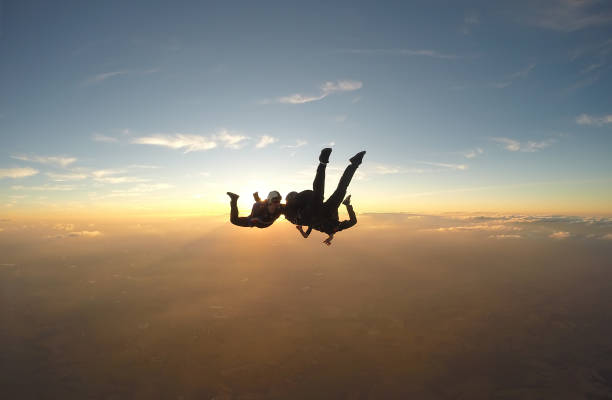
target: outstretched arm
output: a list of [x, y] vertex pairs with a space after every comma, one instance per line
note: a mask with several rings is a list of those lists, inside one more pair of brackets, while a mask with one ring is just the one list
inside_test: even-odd
[[256, 203], [257, 202], [261, 202], [261, 200], [258, 194], [258, 192], [254, 192], [256, 193], [253, 193], [253, 197]]
[[303, 237], [304, 238], [308, 238], [312, 230], [311, 226], [310, 228], [309, 226], [306, 232], [303, 231], [303, 227], [300, 225], [296, 226], [296, 227]]

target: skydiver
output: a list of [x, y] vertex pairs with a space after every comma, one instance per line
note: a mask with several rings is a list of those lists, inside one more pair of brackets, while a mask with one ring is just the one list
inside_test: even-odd
[[262, 201], [259, 198], [257, 192], [253, 194], [255, 201], [250, 215], [246, 217], [239, 217], [238, 215], [237, 200], [240, 196], [231, 192], [226, 192], [230, 199], [231, 210], [230, 215], [230, 220], [232, 224], [243, 227], [248, 227], [267, 228], [273, 224], [283, 211], [283, 207], [280, 203], [281, 199], [281, 194], [277, 191], [271, 191], [266, 199]]
[[[319, 158], [320, 162], [313, 183], [313, 190], [306, 190], [299, 193], [291, 191], [286, 197], [285, 218], [295, 225], [305, 239], [313, 229], [329, 234], [323, 242], [330, 246], [335, 233], [353, 226], [357, 223], [355, 214], [350, 203], [350, 195], [345, 201], [350, 219], [340, 222], [338, 215], [338, 209], [345, 195], [351, 180], [366, 152], [364, 151], [358, 153], [350, 159], [351, 164], [346, 168], [334, 193], [323, 203], [324, 195], [325, 171], [332, 149], [326, 148], [321, 151]], [[302, 226], [308, 226], [308, 230], [304, 232]]]

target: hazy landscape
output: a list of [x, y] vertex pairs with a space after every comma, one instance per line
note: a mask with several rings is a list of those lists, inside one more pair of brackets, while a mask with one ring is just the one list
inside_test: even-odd
[[606, 398], [612, 397], [612, 220], [604, 218], [458, 215], [360, 214], [358, 227], [338, 234], [332, 247], [322, 245], [323, 234], [304, 239], [284, 220], [265, 230], [236, 228], [220, 217], [118, 221], [55, 221], [3, 220], [0, 224], [0, 384], [4, 398], [181, 399], [343, 398], [352, 399], [403, 398], [429, 399]]

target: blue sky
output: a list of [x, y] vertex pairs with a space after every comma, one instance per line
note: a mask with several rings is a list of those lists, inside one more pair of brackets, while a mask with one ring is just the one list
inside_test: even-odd
[[363, 211], [463, 211], [467, 210], [596, 213], [610, 212], [612, 131], [612, 5], [604, 1], [549, 0], [516, 2], [458, 1], [361, 3], [241, 2], [60, 2], [5, 1], [2, 6], [0, 33], [0, 211], [110, 207], [161, 208], [224, 211], [227, 189], [246, 195], [254, 191], [307, 189], [320, 147], [334, 143], [327, 188], [331, 188], [348, 157], [365, 148], [369, 153], [350, 189], [356, 205]]

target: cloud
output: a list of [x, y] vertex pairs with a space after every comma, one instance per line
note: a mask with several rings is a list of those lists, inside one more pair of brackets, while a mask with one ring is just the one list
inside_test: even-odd
[[183, 134], [179, 133], [171, 134], [157, 134], [133, 139], [131, 143], [140, 144], [153, 145], [166, 147], [174, 149], [184, 149], [185, 153], [196, 151], [209, 150], [215, 148], [220, 145], [227, 148], [236, 149], [243, 147], [246, 141], [249, 137], [236, 133], [225, 130], [223, 130], [218, 133], [211, 136], [207, 136], [191, 134]]
[[285, 104], [302, 104], [320, 100], [330, 95], [335, 93], [355, 91], [361, 89], [363, 85], [360, 81], [343, 80], [341, 81], [332, 82], [330, 81], [326, 82], [320, 86], [320, 94], [316, 95], [312, 95], [294, 94], [278, 98], [277, 102]]
[[374, 168], [375, 173], [383, 175], [395, 174], [399, 174], [403, 171], [398, 167], [389, 166], [385, 165], [376, 165]]
[[558, 239], [565, 239], [570, 237], [572, 235], [568, 232], [564, 231], [558, 231], [553, 233], [548, 236], [549, 238]]
[[58, 223], [53, 226], [53, 229], [57, 230], [72, 231], [73, 231], [75, 227], [74, 224], [68, 223], [66, 224], [62, 223]]
[[489, 238], [500, 239], [515, 239], [522, 238], [522, 236], [517, 234], [499, 234], [497, 235], [493, 235], [489, 236]]
[[576, 119], [576, 123], [580, 125], [587, 125], [602, 126], [608, 124], [612, 124], [612, 113], [601, 117], [597, 117], [586, 114], [580, 114]]
[[461, 57], [453, 54], [448, 54], [429, 49], [416, 49], [394, 48], [387, 49], [379, 48], [371, 48], [369, 49], [344, 49], [337, 51], [340, 53], [369, 55], [381, 55], [404, 56], [418, 56], [442, 59], [456, 59]]
[[511, 139], [503, 137], [495, 137], [490, 139], [503, 145], [506, 150], [514, 152], [518, 151], [525, 152], [536, 152], [547, 147], [549, 147], [553, 144], [556, 143], [556, 139], [548, 139], [541, 141], [537, 142], [533, 141], [528, 141], [524, 143]]
[[481, 148], [476, 148], [465, 153], [464, 156], [469, 159], [475, 158], [476, 157], [484, 153], [484, 150]]
[[508, 138], [500, 137], [496, 137], [491, 139], [494, 141], [503, 144], [506, 149], [506, 150], [513, 151], [519, 151], [521, 147], [520, 146], [520, 142]]
[[349, 117], [345, 114], [340, 114], [342, 115], [338, 115], [334, 117], [335, 122], [341, 123], [345, 122], [348, 118]]
[[11, 190], [29, 191], [27, 190], [36, 191], [71, 191], [75, 189], [75, 187], [70, 185], [54, 185], [32, 186], [24, 186], [18, 185], [16, 186], [11, 186]]
[[419, 163], [424, 164], [440, 167], [448, 169], [457, 170], [467, 170], [468, 166], [464, 164], [457, 164], [441, 163], [435, 162], [419, 161]]
[[501, 224], [477, 224], [473, 225], [444, 227], [429, 229], [438, 232], [450, 232], [473, 231], [520, 231], [522, 228]]
[[174, 186], [169, 184], [161, 183], [155, 184], [140, 184], [136, 186], [129, 189], [121, 190], [113, 190], [107, 197], [125, 197], [138, 196], [145, 193], [167, 189], [173, 188]]
[[87, 175], [86, 174], [78, 173], [56, 174], [58, 173], [46, 173], [46, 175], [50, 177], [53, 180], [57, 182], [62, 182], [66, 181], [79, 180], [86, 179]]
[[244, 146], [244, 142], [249, 139], [249, 137], [236, 133], [231, 132], [226, 130], [223, 130], [217, 134], [213, 135], [213, 140], [217, 142], [221, 142], [225, 148], [238, 149]]
[[151, 180], [132, 176], [109, 176], [107, 177], [94, 178], [95, 181], [103, 183], [117, 184], [128, 183], [148, 182]]
[[603, 62], [597, 62], [599, 63], [594, 63], [589, 65], [581, 70], [580, 73], [583, 74], [587, 74], [596, 71], [605, 65], [604, 64]]
[[491, 84], [492, 88], [502, 89], [507, 87], [511, 85], [515, 80], [520, 79], [527, 77], [530, 72], [535, 68], [536, 64], [532, 63], [525, 68], [509, 75], [501, 81]]
[[31, 168], [9, 168], [7, 169], [0, 169], [0, 179], [9, 178], [15, 179], [27, 177], [35, 175], [39, 173], [39, 171], [35, 169]]
[[104, 169], [102, 170], [96, 170], [91, 173], [95, 181], [102, 183], [118, 184], [127, 183], [149, 182], [151, 180], [134, 176], [116, 176], [127, 172], [122, 169]]
[[113, 71], [102, 73], [97, 74], [93, 76], [86, 80], [85, 84], [93, 84], [98, 83], [110, 78], [117, 76], [128, 74], [130, 72], [127, 70], [121, 70], [117, 71]]
[[117, 169], [104, 169], [102, 170], [96, 170], [91, 173], [95, 178], [100, 178], [112, 175], [115, 175], [120, 174], [125, 172], [125, 170]]
[[461, 32], [466, 35], [470, 34], [471, 33], [471, 29], [472, 27], [480, 24], [480, 20], [479, 15], [475, 13], [472, 13], [465, 16], [463, 21], [463, 25], [461, 29]]
[[77, 158], [72, 157], [52, 156], [47, 156], [25, 155], [13, 155], [10, 157], [19, 160], [38, 163], [45, 164], [56, 165], [62, 167], [66, 167], [71, 164], [77, 161]]
[[103, 142], [110, 143], [118, 142], [118, 138], [108, 136], [101, 134], [96, 133], [92, 135], [92, 140], [99, 142]]
[[292, 95], [278, 98], [278, 102], [286, 104], [302, 104], [315, 101], [320, 100], [327, 96], [326, 94], [322, 94], [317, 96], [306, 96], [299, 94], [294, 94]]
[[521, 144], [521, 151], [526, 152], [536, 152], [544, 148], [545, 148], [549, 147], [557, 141], [554, 139], [548, 139], [546, 140], [538, 142], [530, 141], [529, 141], [525, 144]]
[[67, 235], [70, 237], [85, 237], [90, 238], [97, 237], [102, 235], [102, 232], [98, 231], [74, 231], [76, 232], [71, 232]]
[[161, 167], [154, 165], [136, 164], [133, 164], [128, 166], [128, 168], [149, 169], [158, 169]]
[[100, 83], [108, 79], [119, 76], [130, 74], [148, 74], [158, 72], [160, 68], [150, 68], [152, 69], [140, 70], [119, 70], [106, 72], [97, 74], [85, 80], [84, 85], [92, 85]]
[[172, 135], [164, 134], [157, 134], [133, 139], [131, 143], [161, 146], [176, 149], [185, 149], [185, 154], [194, 151], [209, 150], [217, 147], [217, 143], [213, 140], [207, 137], [199, 135], [177, 133]]
[[278, 141], [278, 139], [274, 137], [266, 135], [262, 135], [264, 136], [261, 136], [259, 142], [254, 146], [257, 148], [263, 148]]
[[607, 24], [612, 22], [612, 13], [603, 11], [597, 6], [603, 3], [599, 0], [541, 0], [537, 2], [529, 2], [528, 16], [520, 18], [529, 24], [541, 28], [567, 32], [571, 32], [588, 28]]
[[304, 140], [298, 139], [295, 145], [282, 145], [281, 148], [291, 148], [293, 149], [301, 147], [307, 145], [308, 142]]

